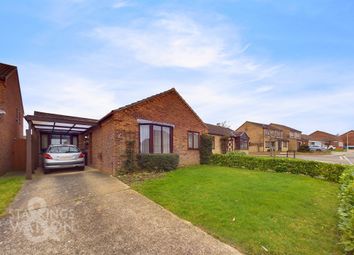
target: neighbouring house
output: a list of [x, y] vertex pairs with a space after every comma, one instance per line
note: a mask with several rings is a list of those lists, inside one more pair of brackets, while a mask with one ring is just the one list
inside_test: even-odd
[[248, 150], [249, 137], [245, 132], [241, 132], [233, 131], [232, 129], [224, 127], [217, 125], [209, 124], [205, 123], [208, 128], [208, 134], [212, 136], [212, 153], [225, 153], [231, 151], [242, 151], [247, 152]]
[[341, 146], [350, 149], [354, 149], [354, 130], [351, 130], [339, 136], [340, 141], [339, 142], [344, 146]]
[[25, 143], [23, 137], [23, 120], [24, 110], [22, 100], [19, 80], [17, 67], [15, 66], [0, 63], [0, 176], [8, 171], [15, 171], [24, 170], [25, 166]]
[[301, 137], [301, 144], [303, 145], [307, 145], [308, 146], [309, 145], [309, 141], [310, 139], [308, 135], [304, 134], [302, 134]]
[[309, 135], [309, 146], [314, 145], [323, 147], [327, 148], [332, 146], [337, 148], [338, 147], [343, 147], [343, 145], [340, 138], [336, 135], [331, 134], [323, 131], [319, 131], [319, 130], [314, 132]]
[[81, 149], [85, 151], [87, 158], [87, 164], [109, 174], [114, 174], [123, 167], [126, 156], [127, 142], [134, 142], [134, 153], [174, 153], [179, 155], [179, 166], [198, 164], [200, 162], [199, 155], [200, 134], [207, 133], [207, 128], [204, 123], [174, 88], [123, 107], [113, 110], [99, 120], [36, 112], [25, 117], [33, 131], [31, 138], [32, 147], [33, 169], [40, 165], [39, 153], [51, 144], [66, 143], [78, 144]]
[[286, 144], [287, 146], [289, 151], [297, 151], [302, 143], [302, 131], [280, 124], [272, 123], [271, 122], [270, 126], [281, 130], [283, 131], [283, 142], [286, 148]]
[[282, 130], [273, 126], [266, 124], [259, 123], [247, 121], [239, 127], [236, 131], [239, 132], [244, 132], [248, 135], [249, 139], [249, 152], [265, 152], [273, 150], [276, 151], [288, 151], [288, 140], [284, 139]]

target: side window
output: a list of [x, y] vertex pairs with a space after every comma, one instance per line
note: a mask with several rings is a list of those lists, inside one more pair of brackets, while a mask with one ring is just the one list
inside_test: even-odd
[[188, 134], [188, 149], [199, 149], [199, 132], [189, 131]]

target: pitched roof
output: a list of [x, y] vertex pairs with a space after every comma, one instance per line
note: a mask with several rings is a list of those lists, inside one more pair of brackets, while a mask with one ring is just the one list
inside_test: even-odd
[[112, 116], [114, 113], [126, 110], [138, 105], [146, 103], [156, 99], [157, 98], [162, 97], [168, 94], [174, 94], [178, 96], [181, 101], [185, 104], [196, 118], [206, 127], [205, 123], [202, 120], [197, 114], [189, 105], [177, 91], [175, 88], [171, 88], [171, 89], [165, 91], [151, 96], [141, 100], [135, 102], [113, 110], [106, 115], [98, 121], [100, 122]]
[[281, 129], [273, 127], [272, 126], [267, 124], [254, 122], [250, 121], [246, 121], [245, 123], [241, 125], [241, 126], [245, 124], [246, 123], [252, 124], [258, 126], [263, 127], [261, 128], [266, 128], [274, 130], [282, 131]]
[[15, 66], [10, 65], [2, 63], [0, 63], [0, 80], [5, 80], [7, 76], [11, 74], [13, 71], [17, 69], [17, 67]]
[[274, 123], [270, 123], [270, 126], [273, 126], [271, 125], [278, 127], [288, 129], [292, 131], [298, 132], [302, 132], [302, 131], [289, 127], [285, 125]]
[[339, 136], [341, 137], [345, 136], [349, 133], [353, 133], [352, 132], [354, 133], [354, 130], [350, 130], [346, 132]]
[[208, 133], [210, 134], [224, 136], [235, 136], [235, 132], [232, 129], [216, 125], [205, 123], [208, 129]]
[[[337, 136], [323, 131], [318, 130], [314, 132], [309, 135], [310, 139], [315, 139], [322, 140], [326, 138], [332, 139], [336, 139], [338, 138]], [[318, 137], [318, 136], [322, 136], [323, 137]]]

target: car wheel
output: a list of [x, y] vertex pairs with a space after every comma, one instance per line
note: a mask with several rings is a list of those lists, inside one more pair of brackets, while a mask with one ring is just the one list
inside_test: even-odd
[[80, 172], [81, 171], [84, 171], [85, 170], [85, 166], [81, 167], [79, 167]]
[[44, 174], [48, 174], [49, 172], [49, 170], [44, 168], [43, 167], [43, 172]]

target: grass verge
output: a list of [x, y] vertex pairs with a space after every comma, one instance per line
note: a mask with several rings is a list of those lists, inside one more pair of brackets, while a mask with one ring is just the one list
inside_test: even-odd
[[4, 215], [8, 206], [12, 201], [22, 186], [24, 181], [24, 177], [22, 176], [2, 176], [4, 177], [0, 177], [0, 216]]

